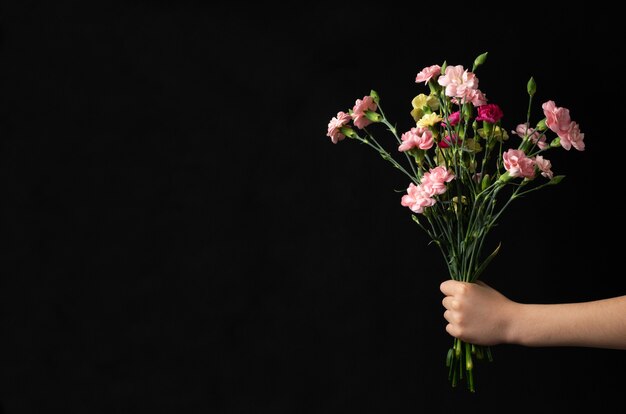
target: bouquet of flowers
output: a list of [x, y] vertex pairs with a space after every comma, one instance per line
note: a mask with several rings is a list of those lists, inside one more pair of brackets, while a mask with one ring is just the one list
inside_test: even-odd
[[[415, 81], [427, 85], [430, 93], [417, 95], [413, 100], [411, 113], [416, 125], [401, 135], [384, 114], [378, 94], [372, 90], [370, 95], [357, 100], [352, 109], [339, 113], [329, 121], [327, 135], [335, 144], [347, 137], [369, 146], [409, 178], [410, 182], [401, 203], [413, 212], [413, 219], [442, 251], [451, 279], [468, 282], [475, 282], [498, 252], [500, 246], [488, 254], [483, 251], [486, 237], [511, 202], [534, 191], [559, 183], [565, 176], [553, 174], [551, 163], [543, 153], [558, 148], [584, 150], [584, 136], [577, 123], [572, 121], [568, 109], [556, 106], [554, 100], [542, 103], [543, 117], [531, 125], [531, 111], [536, 84], [532, 76], [527, 84], [529, 102], [525, 120], [510, 132], [518, 137], [511, 139], [502, 123], [503, 113], [498, 105], [488, 103], [486, 95], [478, 88], [478, 79], [474, 72], [488, 57], [485, 53], [475, 58], [471, 72], [460, 65], [433, 65], [420, 70]], [[474, 392], [474, 360], [492, 359], [490, 348], [455, 339], [445, 358], [452, 387], [465, 378], [469, 390]], [[397, 147], [393, 154], [384, 148], [368, 127], [377, 123], [385, 126], [395, 139]]]

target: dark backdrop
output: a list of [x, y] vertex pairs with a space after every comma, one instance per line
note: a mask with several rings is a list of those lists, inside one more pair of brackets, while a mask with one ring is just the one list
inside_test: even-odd
[[555, 170], [568, 176], [563, 183], [514, 204], [492, 237], [504, 247], [483, 278], [514, 300], [537, 303], [591, 300], [625, 293], [620, 206], [624, 104], [623, 71], [616, 62], [624, 58], [624, 26], [590, 10], [547, 11], [528, 8], [503, 13], [437, 4], [394, 8], [345, 3], [290, 12], [291, 6], [208, 6], [187, 2], [66, 3], [21, 1], [3, 5], [1, 15], [0, 248], [0, 399], [5, 413], [101, 413], [175, 412], [268, 413], [501, 412], [513, 408], [538, 412], [575, 410], [592, 405], [601, 413], [614, 403], [622, 405], [626, 354], [620, 351], [570, 348], [534, 349], [503, 345], [495, 348], [495, 363], [478, 366], [476, 395], [448, 386], [443, 358], [452, 339], [445, 333], [438, 286], [446, 277], [442, 258], [398, 201], [407, 181], [367, 148], [350, 141], [334, 146], [325, 135], [329, 118], [375, 88], [381, 95], [387, 113], [403, 131], [410, 127], [410, 99], [424, 89], [413, 82], [417, 70], [442, 61], [469, 66], [478, 53], [491, 52], [478, 77], [490, 100], [501, 105], [510, 128], [525, 117], [527, 79], [534, 74], [538, 84], [537, 105], [550, 98], [569, 109], [586, 134], [587, 152], [558, 151], [551, 155]]

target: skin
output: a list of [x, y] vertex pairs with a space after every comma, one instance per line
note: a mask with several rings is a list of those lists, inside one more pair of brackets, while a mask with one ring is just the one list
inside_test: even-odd
[[440, 289], [444, 294], [443, 305], [446, 309], [443, 316], [448, 322], [446, 329], [449, 334], [464, 341], [480, 345], [493, 345], [505, 343], [535, 347], [544, 346], [572, 346], [606, 348], [626, 350], [626, 295], [602, 300], [577, 303], [539, 305], [535, 304], [523, 304], [512, 301], [494, 289], [481, 282], [470, 283], [447, 280], [441, 284]]

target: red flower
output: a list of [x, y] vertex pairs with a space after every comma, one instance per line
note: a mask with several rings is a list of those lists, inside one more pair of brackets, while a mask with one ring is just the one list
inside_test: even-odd
[[478, 121], [486, 121], [490, 123], [495, 123], [499, 121], [503, 117], [503, 113], [499, 106], [495, 104], [486, 104], [488, 105], [478, 106], [478, 117], [475, 119]]

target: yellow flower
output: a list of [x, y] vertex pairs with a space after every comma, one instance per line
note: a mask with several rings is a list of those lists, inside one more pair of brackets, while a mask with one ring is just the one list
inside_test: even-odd
[[433, 111], [439, 109], [439, 102], [435, 96], [431, 95], [420, 94], [414, 98], [411, 103], [413, 107], [411, 114], [415, 121], [417, 122], [423, 117], [424, 113], [424, 108], [426, 107]]
[[480, 128], [477, 132], [478, 132], [479, 136], [486, 139], [487, 138], [493, 134], [493, 137], [500, 141], [504, 140], [508, 140], [509, 136], [507, 132], [502, 128], [498, 126], [493, 126], [494, 129], [492, 133], [484, 130], [484, 128]]
[[436, 113], [429, 113], [431, 114], [426, 114], [417, 122], [417, 126], [423, 128], [433, 126], [438, 123], [442, 121], [442, 117], [440, 116]]
[[482, 151], [482, 147], [479, 142], [473, 139], [468, 139], [465, 141], [465, 145], [468, 150], [475, 153]]

